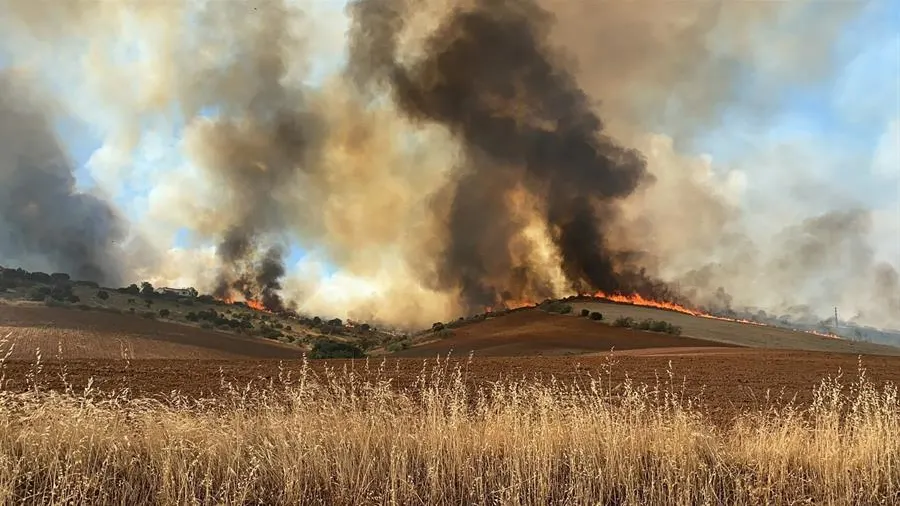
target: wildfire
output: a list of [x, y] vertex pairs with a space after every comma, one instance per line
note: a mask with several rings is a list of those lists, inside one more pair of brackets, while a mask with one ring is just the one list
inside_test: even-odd
[[601, 298], [620, 303], [626, 303], [635, 305], [675, 311], [695, 316], [705, 316], [704, 313], [694, 310], [688, 308], [678, 304], [667, 302], [647, 299], [637, 294], [630, 295], [606, 294], [601, 290], [592, 295], [596, 298]]
[[249, 299], [242, 301], [237, 300], [230, 296], [227, 296], [219, 299], [217, 299], [226, 304], [233, 305], [240, 303], [250, 308], [258, 311], [267, 312], [271, 312], [264, 306], [262, 302], [253, 299]]
[[246, 306], [256, 310], [261, 311], [268, 312], [268, 311], [263, 304], [259, 301], [251, 299], [245, 301]]

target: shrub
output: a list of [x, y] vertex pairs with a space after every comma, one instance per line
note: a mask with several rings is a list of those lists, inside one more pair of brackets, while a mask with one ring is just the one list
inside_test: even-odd
[[145, 311], [147, 312], [143, 312], [141, 316], [146, 319], [155, 319], [157, 314], [151, 311]]
[[540, 306], [541, 309], [548, 313], [567, 314], [571, 313], [573, 307], [560, 301], [544, 301]]
[[214, 303], [216, 302], [214, 298], [210, 295], [201, 295], [196, 299], [202, 303], [209, 304]]
[[591, 312], [589, 316], [590, 319], [595, 321], [599, 321], [603, 320], [603, 316], [601, 313], [597, 312]]
[[653, 321], [650, 323], [649, 330], [656, 332], [667, 333], [669, 329], [672, 325], [670, 323], [660, 320], [656, 321]]
[[208, 322], [205, 322], [201, 324], [201, 328], [208, 330], [212, 330], [213, 329], [213, 325]]
[[168, 318], [170, 314], [170, 310], [166, 309], [160, 309], [159, 312], [159, 316], [162, 318]]
[[45, 286], [36, 287], [31, 290], [28, 295], [29, 300], [38, 302], [43, 301], [50, 296], [51, 290], [50, 288]]
[[62, 283], [69, 282], [71, 278], [70, 278], [69, 274], [63, 273], [51, 273], [50, 277], [52, 281], [58, 283]]
[[315, 343], [308, 358], [315, 359], [358, 358], [363, 358], [365, 355], [363, 350], [353, 344], [329, 340], [320, 340]]
[[630, 317], [619, 317], [613, 322], [613, 326], [618, 327], [632, 327], [634, 320]]
[[291, 325], [287, 325], [286, 327], [285, 325], [285, 330], [290, 331], [292, 331], [292, 327]]
[[404, 350], [409, 348], [409, 342], [404, 340], [392, 343], [387, 346], [387, 351], [394, 353]]
[[194, 312], [191, 312], [187, 313], [186, 318], [188, 321], [195, 322], [199, 321], [199, 319], [198, 315]]
[[43, 272], [37, 271], [31, 273], [27, 276], [30, 280], [35, 282], [48, 284], [52, 282], [52, 279], [50, 275]]
[[589, 317], [590, 313], [591, 312], [587, 309], [582, 309], [580, 313], [581, 316], [584, 317]]
[[67, 306], [64, 302], [51, 298], [47, 298], [44, 300], [44, 304], [48, 307], [67, 307]]
[[439, 332], [443, 331], [445, 328], [444, 324], [441, 322], [437, 322], [433, 324], [432, 328], [432, 332], [436, 333]]
[[140, 293], [140, 289], [136, 284], [132, 284], [125, 288], [119, 289], [120, 292], [132, 295], [137, 295]]
[[104, 301], [109, 299], [109, 293], [105, 291], [101, 290], [97, 292], [96, 297], [101, 300], [105, 300]]

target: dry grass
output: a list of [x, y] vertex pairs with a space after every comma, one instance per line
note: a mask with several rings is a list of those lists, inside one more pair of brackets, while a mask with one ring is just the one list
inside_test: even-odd
[[484, 389], [465, 388], [465, 369], [434, 361], [424, 366], [414, 389], [400, 391], [376, 370], [369, 380], [347, 369], [316, 374], [306, 367], [293, 377], [286, 373], [260, 387], [232, 388], [221, 398], [195, 401], [173, 396], [163, 402], [132, 398], [126, 391], [110, 397], [90, 389], [57, 393], [42, 390], [36, 379], [30, 392], [0, 396], [0, 500], [4, 503], [81, 504], [620, 504], [649, 505], [710, 504], [890, 504], [900, 500], [900, 399], [894, 387], [876, 389], [865, 378], [843, 387], [838, 378], [823, 381], [811, 406], [787, 406], [741, 415], [730, 428], [718, 428], [707, 420], [671, 377], [654, 385], [610, 384], [605, 374], [574, 383], [501, 382]]

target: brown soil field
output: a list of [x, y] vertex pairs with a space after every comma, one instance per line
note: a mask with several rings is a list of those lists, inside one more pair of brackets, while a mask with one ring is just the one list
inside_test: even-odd
[[722, 344], [770, 349], [801, 350], [872, 355], [885, 355], [900, 356], [900, 348], [891, 346], [833, 338], [787, 329], [706, 318], [666, 310], [622, 304], [595, 302], [576, 302], [572, 304], [573, 314], [577, 314], [583, 309], [602, 312], [605, 321], [609, 323], [620, 317], [626, 316], [639, 320], [646, 319], [663, 320], [683, 328], [682, 336], [711, 341]]
[[104, 312], [22, 305], [0, 305], [0, 357], [6, 356], [8, 360], [35, 360], [38, 350], [42, 360], [119, 359], [237, 359], [247, 358], [268, 359], [288, 359], [301, 357], [302, 352], [295, 347], [260, 338], [245, 337], [129, 315], [113, 314]]
[[480, 356], [516, 356], [567, 355], [625, 350], [660, 348], [678, 348], [733, 347], [734, 345], [708, 341], [686, 337], [614, 327], [598, 322], [566, 315], [553, 314], [538, 310], [524, 310], [451, 329], [449, 336], [395, 353], [396, 357], [432, 357], [450, 353], [464, 355], [473, 352]]
[[[868, 379], [877, 384], [889, 381], [900, 384], [900, 358], [776, 350], [706, 348], [713, 353], [683, 355], [662, 353], [655, 355], [646, 350], [578, 357], [520, 357], [444, 358], [439, 367], [453, 371], [457, 365], [462, 368], [464, 381], [471, 386], [486, 386], [497, 380], [538, 379], [587, 385], [594, 377], [614, 386], [629, 378], [638, 384], [661, 385], [670, 382], [674, 390], [699, 399], [703, 410], [716, 420], [725, 421], [743, 411], [762, 408], [779, 399], [788, 400], [794, 398], [801, 404], [810, 402], [814, 388], [824, 377], [842, 375], [842, 383], [848, 385], [857, 378], [860, 365], [864, 368]], [[250, 385], [275, 389], [282, 378], [298, 378], [304, 361], [250, 360], [230, 361], [208, 360], [77, 360], [63, 362], [52, 361], [36, 366], [26, 362], [7, 362], [2, 365], [3, 389], [17, 391], [31, 388], [29, 376], [43, 388], [61, 390], [69, 386], [77, 392], [85, 388], [90, 380], [92, 387], [101, 391], [115, 391], [127, 388], [136, 396], [162, 397], [176, 391], [190, 397], [222, 395], [224, 382], [240, 388]], [[416, 380], [424, 371], [429, 378], [435, 366], [435, 359], [388, 359], [308, 361], [313, 374], [321, 374], [325, 368], [352, 369], [362, 378], [373, 378], [380, 374], [399, 388], [416, 388]], [[443, 373], [445, 381], [452, 375]]]

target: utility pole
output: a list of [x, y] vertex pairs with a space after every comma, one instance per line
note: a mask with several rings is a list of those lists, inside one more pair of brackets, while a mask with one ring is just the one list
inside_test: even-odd
[[834, 326], [836, 330], [838, 326], [838, 311], [837, 307], [834, 307]]

